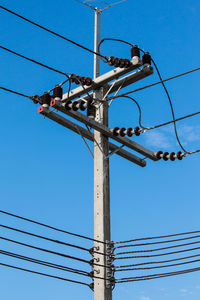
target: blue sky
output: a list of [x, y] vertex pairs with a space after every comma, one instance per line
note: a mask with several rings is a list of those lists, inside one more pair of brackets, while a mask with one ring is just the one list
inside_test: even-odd
[[[1, 140], [0, 155], [1, 159], [0, 188], [1, 209], [32, 218], [73, 232], [93, 236], [93, 161], [87, 149], [79, 136], [38, 115], [36, 106], [27, 99], [6, 93], [1, 91], [1, 109], [0, 128]], [[198, 178], [199, 154], [185, 158], [182, 162], [152, 162], [148, 160], [146, 168], [141, 168], [117, 156], [110, 158], [111, 185], [111, 206], [112, 240], [117, 241], [132, 238], [199, 230], [199, 182]], [[120, 38], [136, 44], [150, 52], [157, 63], [164, 78], [199, 66], [200, 27], [199, 22], [200, 1], [133, 1], [129, 1], [104, 12], [102, 16], [102, 37]], [[1, 44], [6, 47], [64, 71], [88, 76], [92, 76], [94, 56], [35, 27], [5, 12], [0, 11]], [[73, 0], [69, 1], [34, 0], [26, 1], [1, 0], [1, 4], [88, 47], [93, 49], [93, 30], [94, 20], [92, 11]], [[5, 300], [16, 299], [64, 299], [73, 297], [90, 300], [93, 296], [88, 288], [2, 268], [0, 270], [1, 297]], [[139, 300], [198, 299], [200, 290], [200, 272], [177, 277], [120, 285], [114, 290], [114, 299], [119, 300], [135, 299]], [[1, 85], [30, 95], [41, 94], [63, 80], [63, 76], [47, 70], [23, 60], [1, 50], [0, 60], [1, 68]], [[199, 72], [167, 83], [177, 117], [199, 110]], [[142, 107], [144, 125], [151, 126], [160, 122], [171, 120], [171, 114], [169, 104], [161, 85], [133, 94]], [[154, 151], [161, 150], [178, 152], [179, 148], [173, 133], [173, 128], [170, 126], [144, 134], [136, 140]], [[138, 112], [133, 103], [125, 99], [115, 100], [110, 109], [110, 127], [118, 126], [133, 127], [138, 126]], [[190, 151], [200, 148], [200, 131], [199, 116], [188, 120], [179, 122], [178, 127], [184, 146]], [[5, 216], [1, 216], [2, 223], [89, 247], [91, 243], [52, 232]], [[84, 269], [84, 265], [36, 252], [1, 241], [1, 249], [11, 251]], [[1, 229], [1, 235], [60, 251], [88, 258], [84, 253], [46, 243]], [[129, 47], [108, 41], [102, 48], [103, 54], [124, 57], [130, 57]], [[55, 274], [56, 272], [19, 261], [1, 256], [0, 261]], [[156, 74], [125, 89], [127, 91], [158, 80]], [[102, 64], [101, 73], [108, 71], [110, 66]], [[57, 273], [66, 277], [79, 279], [69, 274]]]

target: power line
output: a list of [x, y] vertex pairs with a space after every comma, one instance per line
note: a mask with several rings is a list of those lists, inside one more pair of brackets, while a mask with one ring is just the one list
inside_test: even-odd
[[115, 256], [127, 254], [136, 253], [146, 253], [150, 252], [161, 251], [174, 248], [186, 246], [197, 244], [199, 244], [200, 242], [200, 241], [195, 241], [197, 242], [188, 243], [177, 245], [170, 246], [161, 248], [154, 249], [142, 250], [133, 251], [121, 252], [115, 254]]
[[70, 235], [85, 239], [92, 241], [98, 242], [100, 243], [107, 244], [103, 242], [95, 239], [93, 239], [89, 237], [74, 233], [67, 231], [66, 230], [57, 228], [40, 222], [30, 219], [23, 217], [20, 216], [12, 213], [10, 213], [6, 211], [0, 210], [0, 213], [16, 218], [33, 223], [34, 224], [42, 226], [46, 228], [48, 228], [54, 230], [58, 232], [61, 232]]
[[[90, 253], [90, 249], [88, 249], [84, 247], [77, 245], [72, 244], [57, 240], [50, 238], [35, 234], [28, 232], [15, 228], [7, 226], [0, 224], [0, 227], [11, 230], [18, 232], [35, 237], [46, 240], [52, 242], [67, 246], [71, 247], [88, 252]], [[97, 251], [93, 250], [93, 253], [97, 253], [98, 254], [107, 256], [106, 255], [106, 254], [99, 252], [95, 252]]]
[[56, 269], [73, 273], [85, 276], [90, 276], [90, 274], [89, 273], [85, 271], [72, 268], [67, 267], [62, 265], [54, 264], [54, 263], [41, 260], [39, 260], [29, 257], [20, 255], [15, 253], [2, 250], [0, 250], [0, 254], [12, 257], [26, 261], [41, 265], [49, 267]]
[[90, 261], [80, 258], [64, 254], [64, 253], [57, 252], [50, 250], [42, 248], [25, 243], [20, 242], [15, 240], [10, 239], [0, 236], [0, 239], [10, 242], [27, 247], [37, 250], [52, 254], [60, 256], [74, 260], [75, 260], [85, 263], [90, 264]]
[[0, 46], [0, 49], [2, 49], [6, 51], [22, 58], [29, 61], [41, 66], [57, 73], [67, 76], [69, 78], [68, 74], [64, 72], [58, 70], [42, 63], [35, 60], [31, 58], [27, 57], [12, 50], [4, 47], [2, 46]]
[[84, 251], [89, 252], [89, 249], [76, 245], [64, 242], [50, 238], [35, 234], [28, 232], [15, 228], [7, 226], [0, 224], [0, 227], [14, 231], [22, 233], [28, 235], [42, 239], [52, 242], [67, 246], [79, 249]]
[[200, 235], [198, 235], [196, 236], [188, 237], [179, 239], [175, 239], [166, 241], [160, 241], [156, 242], [144, 243], [139, 244], [125, 245], [116, 247], [113, 249], [118, 249], [122, 248], [133, 247], [145, 246], [154, 245], [166, 243], [170, 243], [180, 241], [187, 240], [191, 239], [198, 238], [200, 237]]
[[100, 264], [87, 260], [77, 257], [68, 255], [63, 253], [57, 252], [50, 250], [42, 248], [25, 243], [20, 242], [15, 240], [10, 239], [0, 236], [0, 239], [10, 242], [27, 247], [37, 250], [45, 252], [56, 255], [60, 256], [74, 260], [75, 260], [92, 265], [108, 268], [111, 268], [107, 266], [106, 265]]
[[106, 100], [110, 100], [118, 98], [122, 96], [125, 96], [130, 94], [133, 93], [149, 88], [157, 85], [163, 83], [161, 82], [166, 82], [172, 80], [186, 75], [200, 70], [200, 67], [193, 69], [183, 73], [178, 74], [168, 78], [164, 79], [161, 81], [156, 82], [152, 84], [144, 86], [140, 88], [138, 88], [134, 90], [124, 93], [123, 94], [111, 97], [110, 97]]
[[190, 264], [198, 262], [200, 262], [200, 259], [197, 260], [196, 260], [180, 263], [167, 265], [161, 266], [145, 267], [133, 268], [127, 268], [114, 270], [117, 272], [133, 271], [137, 271], [157, 269], [163, 268], [167, 268], [177, 266], [183, 265]]
[[44, 276], [52, 278], [61, 280], [73, 283], [75, 283], [83, 285], [90, 287], [90, 285], [89, 284], [78, 281], [73, 280], [57, 276], [51, 275], [45, 273], [37, 272], [32, 270], [26, 269], [19, 267], [18, 267], [11, 265], [5, 264], [0, 262], [0, 265], [3, 266], [15, 269], [24, 271], [35, 274]]
[[3, 90], [17, 95], [28, 98], [29, 99], [33, 100], [34, 97], [33, 96], [29, 96], [25, 94], [12, 90], [4, 87], [0, 87], [0, 89], [2, 89]]
[[184, 274], [190, 273], [198, 271], [200, 271], [200, 268], [194, 268], [192, 269], [183, 270], [179, 271], [166, 273], [157, 274], [147, 275], [148, 276], [131, 277], [118, 279], [117, 278], [115, 282], [117, 283], [121, 283], [137, 281], [147, 280], [154, 279], [162, 278], [172, 276]]
[[117, 271], [119, 269], [123, 269], [128, 268], [141, 266], [155, 264], [160, 264], [169, 263], [173, 262], [178, 261], [189, 259], [197, 257], [200, 257], [200, 254], [197, 254], [195, 255], [184, 257], [174, 259], [158, 261], [144, 262], [139, 263], [135, 264], [123, 265], [119, 266], [115, 266], [115, 271]]
[[70, 272], [76, 274], [100, 279], [105, 280], [105, 278], [95, 276], [88, 272], [81, 270], [67, 267], [62, 265], [54, 264], [54, 263], [41, 260], [39, 260], [25, 256], [24, 256], [14, 253], [2, 250], [0, 250], [0, 254], [23, 260], [26, 261], [37, 264], [63, 271]]
[[44, 30], [52, 34], [69, 42], [89, 52], [105, 59], [108, 61], [107, 57], [100, 54], [78, 43], [71, 40], [72, 39], [67, 38], [64, 36], [57, 33], [56, 32], [49, 29], [35, 22], [30, 20], [15, 12], [1, 5], [0, 4], [0, 9], [4, 9], [3, 10], [8, 12], [23, 20]]
[[118, 244], [127, 243], [140, 241], [147, 240], [158, 239], [172, 237], [184, 235], [195, 234], [199, 234], [200, 232], [200, 231], [190, 231], [192, 232], [188, 232], [182, 233], [174, 234], [159, 236], [149, 237], [141, 238], [133, 239], [125, 241], [122, 241], [116, 242], [113, 244]]
[[171, 255], [175, 254], [182, 253], [190, 251], [195, 251], [200, 249], [200, 247], [195, 247], [197, 248], [194, 248], [182, 250], [166, 253], [158, 254], [147, 255], [139, 256], [135, 256], [123, 257], [119, 257], [115, 258], [115, 260], [130, 259], [145, 258], [157, 257]]

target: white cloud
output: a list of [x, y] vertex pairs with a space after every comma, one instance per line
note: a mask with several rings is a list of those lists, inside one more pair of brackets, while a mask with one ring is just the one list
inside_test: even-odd
[[171, 147], [171, 143], [170, 140], [166, 134], [160, 131], [151, 131], [146, 133], [146, 143], [150, 146], [161, 148], [169, 148]]
[[141, 296], [140, 300], [151, 300], [150, 297], [142, 296]]

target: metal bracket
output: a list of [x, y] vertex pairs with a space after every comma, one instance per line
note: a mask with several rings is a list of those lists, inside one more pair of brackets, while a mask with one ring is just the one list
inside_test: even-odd
[[107, 265], [106, 272], [106, 288], [110, 289], [111, 287], [113, 290], [114, 286], [115, 279], [114, 276], [114, 268], [113, 264], [114, 250], [114, 243], [109, 241], [106, 241], [106, 267]]

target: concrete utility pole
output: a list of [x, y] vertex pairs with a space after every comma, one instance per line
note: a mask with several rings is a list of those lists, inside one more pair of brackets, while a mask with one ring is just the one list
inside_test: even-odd
[[[106, 243], [106, 241], [110, 241], [110, 190], [109, 167], [109, 158], [107, 158], [109, 149], [108, 138], [99, 131], [94, 130], [94, 239], [102, 241]], [[107, 285], [106, 280], [98, 279], [94, 278], [94, 300], [112, 300], [112, 287]], [[107, 126], [108, 126], [108, 102], [102, 103], [97, 101], [95, 121]], [[94, 50], [96, 53], [98, 50], [98, 45], [100, 41], [100, 27], [101, 11], [97, 7], [95, 10], [95, 27]], [[94, 79], [100, 75], [100, 57], [94, 54]], [[106, 268], [97, 266], [94, 269], [94, 274], [99, 277], [106, 278]], [[94, 257], [95, 262], [97, 262], [102, 265], [107, 265], [106, 256], [95, 254]], [[94, 91], [94, 98], [97, 99], [102, 100], [105, 92], [103, 87]], [[106, 246], [102, 243], [94, 243], [94, 249], [102, 253], [106, 253]]]

